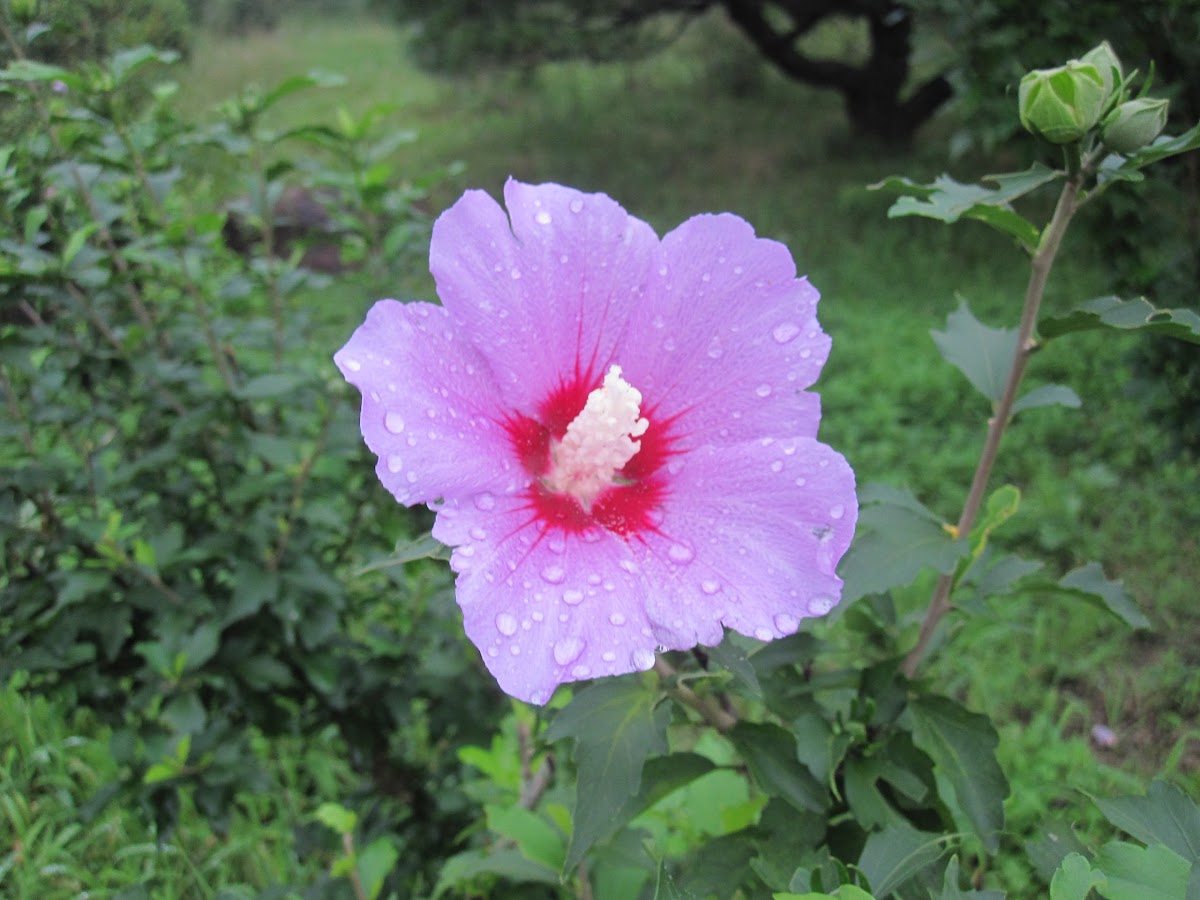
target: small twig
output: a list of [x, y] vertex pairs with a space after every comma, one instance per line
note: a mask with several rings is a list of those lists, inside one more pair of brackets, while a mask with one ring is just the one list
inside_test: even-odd
[[577, 874], [579, 882], [578, 896], [579, 900], [593, 900], [593, 894], [590, 882], [586, 861], [581, 861], [577, 868]]
[[[356, 865], [351, 865], [349, 872], [349, 877], [355, 896], [357, 900], [368, 900], [368, 895], [363, 885]], [[342, 834], [344, 851], [349, 858], [356, 863], [356, 853], [352, 833], [348, 832]]]
[[293, 482], [293, 488], [287, 516], [282, 526], [277, 543], [267, 563], [268, 568], [272, 570], [277, 569], [287, 548], [291, 534], [294, 529], [296, 517], [301, 507], [304, 491], [316, 460], [323, 451], [338, 400], [335, 396], [329, 403], [317, 437], [311, 452], [304, 458]]
[[677, 701], [695, 710], [705, 722], [722, 732], [732, 729], [738, 722], [738, 717], [723, 707], [721, 703], [713, 698], [698, 695], [689, 687], [679, 680], [677, 671], [659, 655], [655, 661], [655, 670], [658, 674], [668, 695]]
[[[957, 534], [961, 537], [968, 536], [982, 505], [1001, 440], [1009, 423], [1025, 367], [1035, 347], [1033, 335], [1048, 276], [1070, 220], [1080, 204], [1079, 192], [1087, 171], [1086, 167], [1066, 182], [1043, 238], [1033, 258], [1013, 359], [1003, 393], [990, 420], [983, 450], [957, 526]], [[937, 626], [952, 606], [950, 598], [956, 576], [953, 572], [939, 577], [921, 627], [917, 642], [904, 661], [902, 672], [911, 679], [922, 660]]]
[[520, 807], [531, 810], [535, 808], [552, 780], [555, 768], [555, 762], [552, 753], [547, 753], [543, 759], [542, 765], [535, 774], [532, 770], [534, 749], [531, 730], [526, 722], [517, 722], [517, 730], [521, 767], [521, 788], [518, 802]]

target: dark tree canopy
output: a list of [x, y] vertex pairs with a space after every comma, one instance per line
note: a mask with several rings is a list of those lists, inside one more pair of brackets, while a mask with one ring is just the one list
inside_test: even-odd
[[[401, 17], [422, 24], [418, 46], [422, 61], [436, 69], [461, 69], [492, 65], [533, 66], [541, 62], [575, 58], [606, 60], [640, 57], [669, 43], [692, 18], [718, 7], [764, 57], [791, 79], [840, 92], [856, 133], [893, 143], [904, 143], [953, 94], [949, 81], [939, 74], [919, 84], [909, 85], [913, 21], [907, 3], [891, 0], [594, 0], [399, 0], [392, 6]], [[800, 41], [832, 16], [855, 19], [866, 23], [870, 44], [866, 60], [858, 64], [808, 55]]]

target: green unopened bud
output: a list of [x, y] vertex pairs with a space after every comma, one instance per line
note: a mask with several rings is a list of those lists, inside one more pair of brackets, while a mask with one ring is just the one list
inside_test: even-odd
[[1119, 60], [1109, 43], [1105, 41], [1080, 58], [1079, 62], [1095, 66], [1104, 82], [1106, 94], [1111, 94], [1114, 89], [1120, 85], [1123, 78], [1123, 71]]
[[1097, 124], [1104, 110], [1108, 96], [1104, 79], [1095, 65], [1074, 60], [1061, 67], [1030, 72], [1022, 79], [1019, 89], [1019, 113], [1022, 126], [1053, 143], [1064, 144], [1079, 140]]
[[1149, 144], [1163, 131], [1167, 121], [1168, 101], [1164, 99], [1138, 98], [1121, 104], [1106, 118], [1102, 138], [1105, 145], [1116, 153], [1130, 154]]

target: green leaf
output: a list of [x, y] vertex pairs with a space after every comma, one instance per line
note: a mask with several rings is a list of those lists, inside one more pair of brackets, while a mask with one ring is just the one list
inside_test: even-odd
[[866, 485], [860, 491], [860, 512], [855, 539], [839, 566], [838, 572], [844, 580], [842, 607], [868, 594], [879, 593], [911, 583], [924, 569], [931, 568], [943, 574], [953, 571], [959, 559], [966, 554], [968, 547], [966, 540], [953, 538], [942, 522], [907, 491], [882, 485]]
[[634, 795], [630, 796], [614, 815], [609, 832], [598, 839], [605, 840], [627, 823], [675, 791], [716, 769], [715, 764], [705, 756], [690, 752], [679, 752], [647, 760], [643, 768], [639, 790]]
[[942, 892], [933, 900], [1005, 900], [1005, 893], [998, 891], [980, 891], [972, 890], [964, 891], [959, 886], [960, 875], [958, 857], [956, 855], [951, 857], [944, 874]]
[[372, 562], [355, 572], [353, 577], [359, 577], [368, 573], [404, 565], [413, 561], [426, 558], [448, 560], [450, 556], [450, 549], [436, 540], [429, 534], [423, 534], [414, 538], [397, 542], [394, 551], [386, 557]]
[[620, 678], [595, 683], [577, 693], [570, 703], [557, 714], [546, 733], [546, 739], [551, 742], [570, 737], [576, 740], [574, 758], [578, 773], [571, 839], [562, 871], [572, 871], [590, 847], [606, 833], [613, 817], [640, 788], [643, 768], [648, 756], [667, 753], [666, 729], [670, 716], [670, 705], [658, 703], [659, 695], [634, 678]]
[[1147, 629], [1151, 627], [1149, 621], [1120, 581], [1108, 581], [1099, 563], [1091, 562], [1066, 574], [1056, 585], [1059, 590], [1081, 598], [1110, 612], [1131, 627], [1137, 629]]
[[747, 687], [752, 695], [761, 698], [762, 690], [754, 667], [750, 662], [746, 654], [736, 643], [732, 632], [728, 632], [720, 644], [708, 650], [710, 660], [729, 672], [739, 681]]
[[382, 890], [384, 880], [394, 867], [400, 855], [389, 837], [381, 836], [373, 841], [358, 854], [357, 867], [360, 882], [370, 900], [378, 898]]
[[143, 784], [150, 785], [169, 780], [180, 774], [180, 767], [172, 761], [157, 763], [149, 767], [143, 777]]
[[72, 233], [64, 247], [61, 258], [63, 267], [68, 267], [86, 243], [88, 239], [99, 227], [99, 222], [89, 222]]
[[333, 832], [340, 835], [353, 833], [357, 825], [357, 817], [356, 813], [338, 804], [330, 802], [321, 803], [315, 812], [314, 817]]
[[1100, 849], [1092, 866], [1106, 876], [1106, 884], [1098, 891], [1109, 900], [1180, 900], [1186, 896], [1191, 867], [1187, 861], [1162, 844], [1154, 844], [1147, 847], [1121, 842], [1111, 842]]
[[905, 823], [897, 823], [869, 836], [858, 860], [858, 867], [866, 878], [873, 895], [881, 900], [887, 897], [924, 868], [938, 859], [944, 851], [944, 837], [918, 831]]
[[236, 392], [237, 396], [245, 400], [255, 400], [276, 398], [291, 394], [299, 387], [309, 381], [309, 377], [306, 373], [298, 372], [281, 372], [262, 375], [251, 379], [240, 386]]
[[753, 723], [741, 721], [727, 735], [740, 753], [756, 783], [769, 795], [780, 797], [800, 812], [820, 814], [828, 805], [825, 789], [799, 761], [795, 739], [792, 734], [779, 726], [767, 723]]
[[482, 875], [492, 875], [519, 883], [526, 882], [540, 883], [556, 887], [560, 887], [560, 879], [556, 872], [528, 859], [515, 849], [503, 849], [490, 854], [484, 851], [470, 851], [450, 857], [443, 866], [433, 896], [435, 900], [454, 887], [470, 882]]
[[343, 85], [347, 82], [344, 77], [339, 74], [313, 69], [308, 74], [289, 77], [263, 95], [256, 105], [257, 111], [261, 112], [266, 110], [291, 94], [313, 87], [334, 87]]
[[564, 861], [566, 849], [561, 835], [548, 821], [532, 811], [520, 806], [503, 807], [488, 805], [485, 810], [488, 827], [497, 834], [512, 839], [524, 855], [531, 860], [542, 864], [553, 870], [561, 870]]
[[1003, 485], [992, 492], [987, 501], [983, 513], [971, 530], [970, 542], [971, 546], [970, 560], [978, 559], [985, 549], [991, 533], [1018, 512], [1021, 495], [1019, 489], [1012, 485]]
[[1084, 854], [1088, 852], [1067, 823], [1050, 823], [1042, 825], [1037, 838], [1025, 842], [1024, 848], [1027, 856], [1040, 877], [1045, 881], [1049, 882], [1066, 857], [1073, 853]]
[[1062, 385], [1050, 384], [1034, 388], [1016, 400], [1011, 411], [1013, 415], [1028, 409], [1054, 405], [1075, 409], [1080, 408], [1082, 403], [1078, 395], [1069, 387]]
[[1094, 798], [1101, 811], [1111, 823], [1138, 840], [1148, 844], [1161, 843], [1192, 863], [1200, 863], [1200, 807], [1175, 785], [1157, 779], [1151, 785], [1146, 795], [1109, 799]]
[[1050, 882], [1050, 900], [1086, 900], [1094, 887], [1102, 887], [1107, 883], [1104, 875], [1100, 872], [1093, 870], [1087, 859], [1078, 853], [1073, 852], [1066, 856]]
[[177, 734], [198, 734], [203, 731], [206, 721], [206, 711], [198, 696], [193, 693], [186, 693], [175, 697], [165, 706], [160, 714], [160, 718]]
[[996, 759], [995, 751], [998, 744], [998, 736], [988, 717], [970, 712], [950, 699], [936, 696], [922, 696], [913, 700], [907, 709], [913, 725], [913, 742], [933, 760], [936, 769], [952, 787], [956, 802], [989, 852], [996, 853], [1004, 821], [1003, 803], [1009, 792], [1009, 785]]
[[962, 372], [975, 387], [996, 406], [1002, 396], [1016, 350], [1017, 330], [992, 328], [981, 323], [974, 317], [966, 303], [962, 302], [957, 310], [948, 315], [945, 332], [932, 331], [932, 336], [943, 357]]
[[159, 50], [148, 45], [142, 45], [115, 53], [109, 60], [109, 69], [112, 75], [114, 84], [118, 86], [124, 83], [135, 73], [146, 65], [156, 62], [164, 64], [170, 64], [176, 62], [179, 58], [179, 54], [171, 50]]
[[1072, 332], [1102, 328], [1118, 330], [1136, 330], [1165, 335], [1200, 344], [1200, 314], [1188, 308], [1162, 309], [1156, 308], [1142, 296], [1126, 301], [1111, 295], [1090, 300], [1064, 316], [1043, 318], [1037, 326], [1042, 338], [1047, 340]]
[[192, 672], [197, 670], [211, 659], [217, 652], [220, 632], [218, 626], [215, 622], [207, 621], [197, 623], [192, 633], [183, 640], [180, 650], [185, 659], [184, 672]]
[[20, 59], [12, 62], [0, 72], [0, 81], [45, 81], [60, 80], [74, 88], [78, 88], [81, 82], [78, 76], [66, 69], [26, 59]]
[[1000, 184], [1000, 189], [990, 189], [977, 185], [960, 183], [944, 174], [929, 184], [920, 184], [903, 177], [892, 176], [872, 186], [873, 190], [884, 189], [903, 194], [888, 211], [889, 218], [917, 215], [949, 223], [965, 218], [982, 222], [1016, 239], [1031, 253], [1037, 244], [1041, 233], [1034, 225], [1009, 207], [1010, 201], [1058, 177], [1059, 173], [1038, 164], [1025, 172], [1008, 175], [994, 175], [987, 178]]

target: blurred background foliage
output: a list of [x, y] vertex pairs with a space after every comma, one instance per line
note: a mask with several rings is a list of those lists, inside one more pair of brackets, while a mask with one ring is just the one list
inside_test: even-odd
[[[328, 361], [375, 296], [434, 297], [423, 260], [431, 217], [469, 184], [496, 192], [507, 175], [606, 191], [662, 231], [700, 210], [730, 209], [789, 246], [825, 297], [821, 316], [836, 348], [821, 383], [824, 440], [845, 451], [862, 480], [904, 485], [949, 520], [978, 455], [985, 409], [928, 340], [962, 294], [991, 325], [1012, 322], [1024, 280], [1019, 251], [999, 252], [984, 232], [884, 220], [886, 201], [861, 189], [893, 171], [930, 178], [949, 163], [966, 174], [1021, 165], [1035, 148], [1012, 130], [1016, 78], [1109, 39], [1130, 68], [1157, 60], [1156, 85], [1184, 125], [1197, 120], [1199, 10], [1183, 0], [1139, 4], [794, 2], [762, 5], [769, 27], [790, 34], [796, 54], [869, 71], [877, 29], [903, 27], [904, 65], [884, 95], [898, 109], [928, 83], [954, 90], [911, 127], [862, 144], [846, 86], [795, 76], [750, 38], [734, 3], [393, 3], [382, 0], [5, 0], [2, 63], [62, 65], [74, 74], [4, 82], [0, 319], [5, 411], [0, 452], [0, 676], [9, 682], [0, 704], [0, 892], [12, 896], [355, 896], [339, 865], [349, 844], [395, 862], [386, 888], [402, 897], [432, 892], [443, 859], [489, 842], [480, 811], [508, 775], [488, 769], [524, 752], [510, 712], [462, 636], [447, 570], [415, 546], [406, 565], [377, 565], [429, 526], [427, 517], [399, 509], [376, 483], [357, 435], [354, 400]], [[1156, 629], [1131, 635], [1079, 608], [1017, 595], [965, 619], [929, 676], [994, 721], [1011, 792], [1002, 856], [979, 878], [1018, 897], [1045, 896], [1044, 877], [1022, 852], [1052, 818], [1072, 822], [1088, 842], [1113, 833], [1081, 794], [1134, 789], [1160, 774], [1200, 787], [1200, 656], [1195, 646], [1200, 422], [1197, 347], [1180, 342], [1087, 334], [1033, 364], [1032, 382], [1074, 385], [1085, 407], [1027, 413], [1005, 446], [997, 479], [1021, 486], [1024, 508], [1005, 533], [1007, 549], [1045, 558], [1061, 572], [1096, 558], [1128, 585]], [[1195, 153], [1156, 182], [1123, 187], [1103, 214], [1087, 214], [1049, 291], [1051, 308], [1117, 289], [1194, 307], [1200, 210]], [[746, 818], [724, 788], [696, 790], [660, 813], [699, 842]], [[929, 583], [895, 592], [894, 634], [911, 641]], [[866, 625], [826, 633], [842, 659], [870, 659]], [[330, 800], [358, 813], [346, 833], [316, 813]], [[722, 803], [724, 824], [698, 824]], [[181, 54], [128, 53], [142, 43]], [[504, 896], [487, 878], [477, 895]]]

